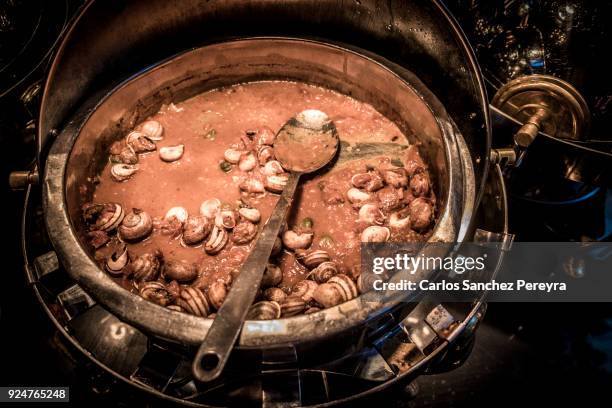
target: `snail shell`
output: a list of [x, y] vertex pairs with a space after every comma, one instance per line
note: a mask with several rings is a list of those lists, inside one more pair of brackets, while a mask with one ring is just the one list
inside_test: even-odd
[[241, 156], [238, 163], [238, 167], [241, 171], [246, 172], [253, 170], [258, 165], [258, 161], [254, 154], [250, 152], [249, 152], [241, 155]]
[[215, 217], [215, 225], [220, 228], [231, 229], [236, 226], [236, 218], [234, 210], [220, 210]]
[[424, 196], [428, 195], [430, 189], [430, 185], [429, 178], [426, 172], [422, 172], [415, 174], [411, 177], [410, 182], [410, 188], [413, 196], [418, 197]]
[[246, 220], [256, 224], [260, 221], [261, 217], [261, 215], [260, 211], [255, 208], [240, 208], [238, 212], [241, 217]]
[[159, 156], [163, 161], [168, 162], [173, 162], [179, 160], [183, 156], [184, 152], [184, 144], [180, 144], [175, 146], [169, 146], [163, 147], [159, 149]]
[[402, 210], [401, 211], [392, 213], [389, 218], [389, 227], [402, 230], [409, 228], [411, 223], [409, 212]]
[[159, 141], [163, 139], [163, 135], [164, 129], [160, 122], [153, 120], [149, 120], [144, 122], [141, 126], [141, 132], [148, 138], [153, 141]]
[[307, 279], [313, 280], [318, 283], [324, 283], [328, 281], [331, 277], [335, 276], [338, 272], [337, 266], [335, 262], [324, 262], [319, 265], [314, 269], [307, 275]]
[[380, 225], [384, 224], [385, 220], [385, 216], [376, 204], [368, 203], [370, 204], [364, 204], [359, 210], [359, 220], [367, 224], [373, 224]]
[[374, 226], [370, 226], [363, 231], [361, 235], [361, 242], [367, 243], [370, 242], [377, 242], [375, 243], [385, 242], [389, 239], [390, 235], [390, 231], [388, 227]]
[[276, 286], [281, 283], [283, 276], [281, 269], [277, 266], [273, 264], [268, 264], [263, 274], [261, 282], [261, 286], [265, 287], [269, 287]]
[[302, 233], [298, 233], [292, 230], [288, 230], [283, 233], [282, 237], [282, 241], [285, 247], [293, 250], [300, 249], [304, 249], [308, 248], [311, 244], [313, 239], [314, 234], [309, 232]]
[[211, 284], [208, 289], [207, 295], [211, 305], [217, 310], [220, 308], [226, 297], [228, 292], [226, 284], [222, 281], [216, 281]]
[[326, 283], [319, 285], [313, 296], [316, 302], [327, 308], [332, 307], [355, 298], [359, 293], [357, 286], [349, 277], [343, 274], [340, 274], [333, 277]]
[[123, 209], [121, 205], [114, 203], [107, 203], [100, 207], [101, 209], [98, 214], [94, 227], [95, 229], [105, 231], [111, 231], [115, 229], [120, 225], [124, 218], [125, 214]]
[[168, 210], [164, 217], [165, 220], [169, 220], [173, 217], [175, 218], [182, 223], [185, 223], [188, 217], [188, 213], [186, 209], [184, 207], [176, 206], [178, 207], [173, 207]]
[[247, 314], [246, 319], [251, 320], [270, 320], [277, 319], [281, 317], [281, 308], [280, 304], [274, 301], [261, 301], [252, 305], [249, 310]]
[[291, 291], [291, 295], [297, 296], [301, 298], [304, 302], [309, 303], [313, 298], [314, 293], [318, 286], [316, 282], [312, 280], [302, 280], [294, 285]]
[[156, 145], [149, 139], [148, 139], [146, 135], [141, 132], [133, 131], [128, 134], [126, 138], [126, 143], [133, 148], [136, 153], [143, 153], [152, 151], [156, 150]]
[[191, 281], [197, 277], [198, 273], [197, 267], [193, 263], [189, 263], [185, 261], [166, 261], [163, 268], [163, 274], [167, 279], [171, 280], [175, 280], [179, 282], [183, 283]]
[[151, 216], [146, 212], [136, 208], [134, 208], [131, 213], [125, 216], [120, 226], [119, 225], [118, 231], [120, 238], [126, 241], [138, 241], [150, 235], [153, 229], [153, 224]]
[[138, 163], [138, 156], [134, 150], [131, 146], [127, 145], [120, 152], [118, 156], [120, 162], [126, 164], [134, 165], [134, 164]]
[[287, 317], [294, 316], [304, 311], [307, 307], [307, 303], [299, 296], [289, 296], [280, 304], [281, 308], [281, 317]]
[[205, 244], [204, 248], [206, 253], [213, 255], [218, 253], [224, 248], [228, 241], [229, 237], [228, 232], [224, 228], [220, 228], [215, 225], [212, 230], [209, 237]]
[[139, 166], [136, 164], [130, 164], [118, 163], [120, 164], [115, 164], [111, 167], [110, 171], [111, 177], [114, 181], [119, 182], [125, 181], [132, 177], [138, 170]]
[[224, 155], [224, 160], [232, 164], [236, 164], [239, 163], [241, 157], [245, 152], [246, 151], [229, 148], [231, 149], [229, 149], [225, 150]]
[[327, 281], [328, 284], [333, 284], [338, 286], [342, 292], [342, 296], [345, 302], [346, 301], [356, 298], [359, 294], [359, 291], [354, 281], [348, 276], [344, 274], [338, 274]]
[[208, 218], [204, 216], [200, 215], [201, 216], [189, 216], [186, 220], [184, 224], [183, 229], [182, 241], [187, 245], [197, 245], [209, 236], [213, 228], [212, 222]]
[[257, 131], [254, 137], [254, 141], [257, 146], [268, 145], [273, 145], [276, 137], [276, 134], [268, 127], [263, 127]]
[[264, 193], [265, 189], [264, 183], [260, 180], [254, 177], [249, 177], [244, 180], [239, 184], [239, 188], [243, 191], [250, 193]]
[[162, 255], [161, 251], [157, 250], [152, 253], [146, 253], [139, 256], [130, 263], [130, 271], [133, 276], [135, 281], [139, 282], [156, 280], [158, 278], [161, 264]]
[[356, 188], [352, 188], [347, 191], [347, 197], [349, 201], [353, 204], [360, 204], [365, 202], [371, 199], [372, 195], [366, 192], [360, 190]]
[[117, 277], [122, 275], [125, 268], [129, 262], [129, 257], [127, 249], [127, 246], [123, 244], [108, 257], [106, 261], [105, 268], [110, 275]]
[[330, 261], [330, 257], [327, 251], [318, 249], [320, 250], [311, 250], [303, 253], [298, 256], [298, 258], [307, 268], [312, 269], [318, 266], [324, 262]]
[[206, 200], [201, 204], [200, 209], [200, 214], [205, 217], [209, 219], [214, 219], [219, 211], [221, 206], [221, 201], [216, 198]]
[[147, 300], [157, 304], [161, 306], [166, 306], [174, 300], [173, 296], [167, 289], [163, 283], [155, 281], [147, 282], [139, 286], [139, 292], [140, 296]]
[[395, 188], [400, 188], [408, 186], [408, 178], [406, 170], [402, 168], [391, 169], [385, 170], [381, 173], [385, 182]]
[[172, 305], [168, 305], [167, 308], [171, 310], [179, 312], [184, 313], [185, 311], [181, 306], [174, 304]]
[[257, 158], [260, 165], [263, 166], [270, 160], [274, 159], [274, 150], [271, 146], [265, 145], [260, 147], [257, 153]]
[[265, 176], [270, 176], [284, 173], [285, 172], [282, 166], [279, 162], [275, 160], [271, 160], [266, 163], [263, 167], [262, 172]]
[[243, 245], [248, 243], [252, 241], [257, 235], [258, 229], [257, 225], [249, 221], [240, 221], [233, 230], [232, 239], [233, 242], [239, 245]]
[[384, 186], [384, 182], [382, 177], [376, 172], [371, 171], [367, 173], [362, 173], [356, 174], [352, 176], [351, 181], [354, 187], [363, 189], [369, 192], [373, 192], [380, 189]]
[[211, 310], [209, 302], [206, 295], [199, 289], [194, 287], [186, 287], [181, 291], [180, 296], [175, 303], [189, 313], [197, 316], [204, 317], [208, 316]]
[[281, 193], [285, 187], [287, 183], [288, 179], [288, 174], [277, 174], [275, 175], [271, 175], [266, 177], [265, 182], [265, 188], [270, 191], [276, 193]]
[[282, 289], [275, 287], [270, 287], [265, 290], [264, 289], [263, 295], [265, 299], [269, 301], [273, 301], [278, 303], [282, 303], [288, 295]]

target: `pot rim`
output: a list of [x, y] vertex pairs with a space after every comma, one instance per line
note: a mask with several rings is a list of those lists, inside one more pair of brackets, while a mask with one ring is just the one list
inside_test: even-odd
[[[415, 92], [434, 117], [443, 140], [448, 169], [448, 194], [444, 209], [440, 209], [440, 217], [429, 242], [461, 242], [464, 237], [459, 230], [459, 224], [470, 216], [474, 197], [467, 197], [463, 190], [468, 186], [474, 186], [473, 174], [464, 169], [471, 162], [460, 157], [467, 152], [459, 148], [457, 141], [462, 136], [436, 97], [410, 72], [379, 57], [375, 59], [367, 51], [357, 52], [355, 48], [299, 38], [281, 37], [252, 37], [218, 43], [182, 52], [127, 79], [104, 95], [96, 94], [86, 102], [53, 143], [46, 162], [43, 184], [43, 196], [46, 222], [50, 238], [62, 263], [71, 277], [99, 302], [126, 321], [161, 338], [186, 344], [201, 344], [213, 320], [170, 310], [148, 301], [116, 284], [93, 260], [76, 234], [67, 208], [66, 197], [66, 172], [72, 149], [83, 128], [93, 113], [113, 94], [135, 80], [199, 52], [228, 44], [247, 44], [256, 41], [272, 41], [328, 48], [350, 54], [382, 68]], [[351, 329], [389, 311], [409, 299], [380, 302], [362, 295], [355, 299], [312, 314], [264, 321], [245, 321], [237, 345], [241, 347], [260, 347], [317, 340]], [[401, 76], [396, 72], [398, 68], [403, 71]], [[154, 323], [150, 316], [155, 316]]]

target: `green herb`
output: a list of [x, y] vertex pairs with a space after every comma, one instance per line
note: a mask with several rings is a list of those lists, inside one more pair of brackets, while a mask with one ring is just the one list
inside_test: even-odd
[[323, 248], [329, 248], [333, 246], [334, 245], [334, 241], [332, 237], [328, 235], [324, 235], [320, 238], [319, 242], [319, 246]]
[[391, 164], [398, 167], [404, 167], [403, 161], [398, 158], [395, 158], [391, 160]]
[[222, 161], [219, 166], [222, 171], [226, 173], [230, 172], [232, 169], [232, 164], [226, 161]]
[[301, 222], [301, 227], [306, 229], [310, 229], [313, 227], [314, 223], [312, 218], [308, 217], [305, 217]]

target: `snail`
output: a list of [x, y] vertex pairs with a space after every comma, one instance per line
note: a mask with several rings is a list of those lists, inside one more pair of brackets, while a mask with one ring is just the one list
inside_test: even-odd
[[100, 248], [105, 245], [111, 240], [107, 232], [100, 230], [93, 230], [86, 233], [90, 246], [96, 249]]
[[140, 296], [147, 300], [157, 304], [161, 306], [166, 306], [174, 300], [173, 296], [167, 289], [163, 283], [155, 281], [150, 282], [143, 283], [139, 288], [139, 292]]
[[229, 163], [234, 164], [238, 164], [242, 155], [246, 152], [244, 151], [231, 148], [224, 151], [224, 159]]
[[83, 212], [85, 221], [89, 224], [93, 224], [92, 228], [96, 230], [107, 231], [112, 231], [118, 227], [124, 219], [125, 214], [121, 205], [114, 203], [107, 203], [103, 204], [91, 204], [86, 206]]
[[258, 161], [254, 154], [250, 152], [241, 155], [241, 156], [238, 163], [238, 167], [241, 171], [246, 172], [248, 172], [254, 169], [258, 165]]
[[200, 209], [200, 213], [201, 215], [210, 219], [214, 219], [216, 215], [220, 209], [221, 205], [221, 201], [216, 198], [206, 200], [201, 204]]
[[206, 253], [213, 255], [218, 253], [224, 248], [228, 241], [229, 237], [228, 232], [224, 228], [220, 228], [215, 225], [212, 230], [205, 244], [204, 248]]
[[275, 287], [268, 287], [270, 288], [265, 289], [263, 293], [263, 296], [266, 300], [281, 303], [287, 296], [287, 294], [282, 289]]
[[162, 161], [167, 162], [173, 162], [179, 160], [183, 156], [184, 152], [184, 144], [178, 144], [180, 145], [161, 147], [159, 150], [159, 156]]
[[180, 293], [180, 297], [176, 300], [176, 304], [186, 311], [188, 313], [202, 317], [207, 317], [211, 310], [209, 302], [206, 295], [199, 289], [194, 287], [185, 287]]
[[163, 268], [163, 273], [164, 277], [170, 280], [175, 280], [182, 283], [188, 282], [194, 280], [198, 275], [198, 271], [197, 267], [193, 263], [189, 263], [185, 261], [171, 260], [173, 261], [165, 261]]
[[275, 160], [271, 160], [266, 163], [263, 167], [262, 172], [265, 176], [270, 176], [279, 174], [283, 174], [285, 172], [282, 166], [279, 162]]
[[148, 138], [153, 141], [159, 141], [163, 139], [163, 135], [164, 129], [160, 122], [153, 120], [148, 120], [141, 125], [141, 132]]
[[121, 163], [133, 165], [137, 163], [138, 163], [138, 156], [134, 150], [131, 146], [127, 145], [122, 149], [118, 155], [118, 158]]
[[271, 146], [265, 145], [259, 148], [257, 152], [257, 158], [259, 165], [264, 166], [268, 161], [273, 159], [274, 157], [274, 150]]
[[261, 214], [260, 211], [255, 208], [248, 208], [244, 207], [246, 208], [240, 208], [238, 212], [239, 214], [242, 218], [255, 224], [259, 222], [261, 218]]
[[313, 239], [314, 233], [298, 233], [292, 230], [288, 230], [283, 233], [282, 237], [282, 241], [285, 247], [293, 250], [300, 249], [304, 249], [308, 248], [311, 244]]
[[307, 275], [307, 279], [313, 280], [318, 283], [324, 283], [328, 281], [331, 277], [335, 276], [338, 272], [337, 266], [335, 262], [327, 261], [329, 262], [324, 262], [319, 265], [314, 269]]
[[364, 223], [372, 225], [373, 224], [380, 225], [384, 224], [385, 220], [385, 216], [379, 208], [377, 204], [369, 203], [363, 205], [359, 210], [359, 220]]
[[239, 188], [243, 191], [249, 193], [262, 193], [266, 190], [264, 184], [260, 179], [253, 177], [248, 177], [239, 184]]
[[382, 173], [383, 178], [386, 183], [391, 186], [395, 188], [400, 188], [408, 186], [408, 178], [406, 170], [402, 168], [397, 168], [393, 169], [384, 170]]
[[434, 216], [433, 206], [430, 201], [422, 197], [418, 197], [409, 204], [408, 208], [410, 221], [412, 229], [416, 231], [423, 231], [427, 229], [431, 224], [433, 220]]
[[299, 314], [305, 310], [308, 304], [299, 296], [289, 296], [280, 304], [281, 310], [281, 317], [290, 317]]
[[181, 306], [174, 304], [166, 306], [168, 307], [166, 308], [174, 311], [183, 313], [186, 312]]
[[111, 167], [110, 171], [111, 177], [114, 181], [118, 182], [122, 182], [127, 180], [130, 178], [139, 170], [139, 166], [136, 164], [130, 164], [118, 163], [120, 164], [115, 164]]
[[132, 131], [127, 135], [126, 140], [127, 145], [131, 146], [136, 153], [143, 153], [150, 152], [156, 150], [156, 145], [144, 134], [140, 132], [136, 131]]
[[403, 230], [410, 227], [411, 222], [408, 210], [407, 212], [405, 208], [399, 211], [392, 213], [389, 218], [389, 227], [396, 229]]
[[273, 175], [266, 176], [265, 181], [265, 189], [275, 193], [281, 193], [286, 185], [288, 180], [288, 174], [277, 174]]
[[377, 243], [389, 241], [388, 240], [390, 236], [390, 232], [389, 228], [385, 227], [377, 226], [370, 226], [364, 230], [361, 234], [361, 242], [368, 243], [370, 242]]
[[257, 225], [249, 221], [244, 220], [239, 222], [233, 230], [232, 239], [233, 242], [239, 245], [243, 245], [248, 243], [252, 241], [256, 236], [258, 232]]
[[146, 253], [139, 256], [130, 263], [130, 267], [129, 274], [133, 275], [135, 281], [139, 282], [156, 280], [159, 274], [162, 258], [162, 252], [156, 249], [153, 253]]
[[235, 212], [231, 210], [220, 210], [215, 217], [215, 225], [220, 228], [231, 229], [236, 226], [236, 219]]
[[311, 250], [298, 254], [296, 253], [297, 257], [307, 268], [312, 269], [324, 262], [330, 261], [330, 257], [327, 251], [323, 250]]
[[351, 181], [354, 187], [365, 190], [369, 192], [373, 192], [378, 190], [384, 187], [384, 182], [382, 177], [378, 173], [373, 171], [370, 171], [366, 173], [359, 173], [352, 176]]
[[424, 167], [418, 162], [414, 160], [408, 160], [405, 165], [406, 173], [407, 171], [408, 176], [412, 177], [417, 174], [425, 171]]
[[178, 207], [173, 207], [169, 209], [166, 213], [164, 217], [165, 220], [169, 220], [174, 217], [175, 218], [182, 223], [185, 223], [188, 217], [188, 213], [186, 209], [184, 207], [176, 206]]
[[268, 264], [263, 274], [261, 282], [261, 287], [269, 287], [276, 286], [282, 282], [283, 276], [281, 269], [277, 266], [273, 264]]
[[410, 180], [410, 189], [412, 193], [415, 197], [420, 197], [428, 195], [430, 188], [430, 184], [428, 175], [424, 172], [420, 172], [412, 176]]
[[213, 228], [212, 222], [205, 216], [200, 215], [198, 216], [189, 216], [186, 220], [183, 226], [182, 242], [187, 245], [197, 245], [209, 236]]
[[363, 203], [372, 199], [372, 195], [366, 192], [365, 192], [353, 187], [353, 188], [349, 189], [346, 194], [349, 201], [353, 204], [358, 204], [356, 205]]
[[249, 310], [247, 314], [246, 319], [251, 320], [268, 320], [277, 319], [281, 317], [281, 308], [280, 304], [274, 301], [261, 301], [252, 305]]
[[129, 257], [126, 245], [122, 244], [119, 248], [112, 253], [107, 259], [105, 264], [105, 268], [109, 274], [115, 277], [121, 276], [125, 267], [126, 267], [129, 262]]
[[394, 210], [400, 208], [403, 204], [404, 193], [403, 189], [397, 189], [390, 186], [387, 186], [377, 192], [377, 196], [380, 202], [380, 209], [386, 212]]
[[153, 229], [153, 224], [152, 219], [148, 213], [139, 209], [133, 208], [131, 213], [126, 215], [118, 229], [118, 231], [120, 238], [126, 241], [131, 241], [131, 242], [140, 240], [150, 235]]
[[256, 134], [253, 136], [253, 140], [257, 146], [261, 146], [266, 145], [273, 146], [276, 136], [276, 134], [268, 127], [263, 127], [254, 133]]
[[318, 286], [313, 295], [314, 300], [321, 305], [326, 308], [332, 307], [355, 298], [359, 294], [358, 289], [354, 282], [347, 276], [342, 274], [340, 274], [331, 278], [329, 281]]
[[210, 303], [213, 308], [217, 310], [220, 308], [226, 297], [228, 292], [226, 284], [222, 281], [216, 281], [211, 284], [208, 289], [207, 295]]
[[294, 285], [291, 291], [291, 295], [297, 296], [307, 303], [311, 302], [315, 291], [318, 286], [317, 282], [310, 280], [302, 280]]

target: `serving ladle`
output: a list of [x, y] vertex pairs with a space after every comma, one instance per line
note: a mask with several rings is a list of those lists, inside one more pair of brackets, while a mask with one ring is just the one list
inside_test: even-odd
[[197, 353], [192, 366], [193, 375], [197, 380], [205, 382], [214, 380], [221, 374], [240, 332], [249, 309], [256, 296], [276, 238], [285, 220], [293, 199], [300, 177], [304, 174], [313, 172], [322, 168], [332, 160], [338, 151], [338, 135], [335, 125], [324, 112], [317, 110], [305, 110], [288, 120], [278, 132], [274, 142], [274, 150], [275, 156], [285, 170], [289, 171], [288, 180], [272, 214], [258, 236], [250, 254], [245, 261], [226, 298], [219, 310], [206, 336]]

